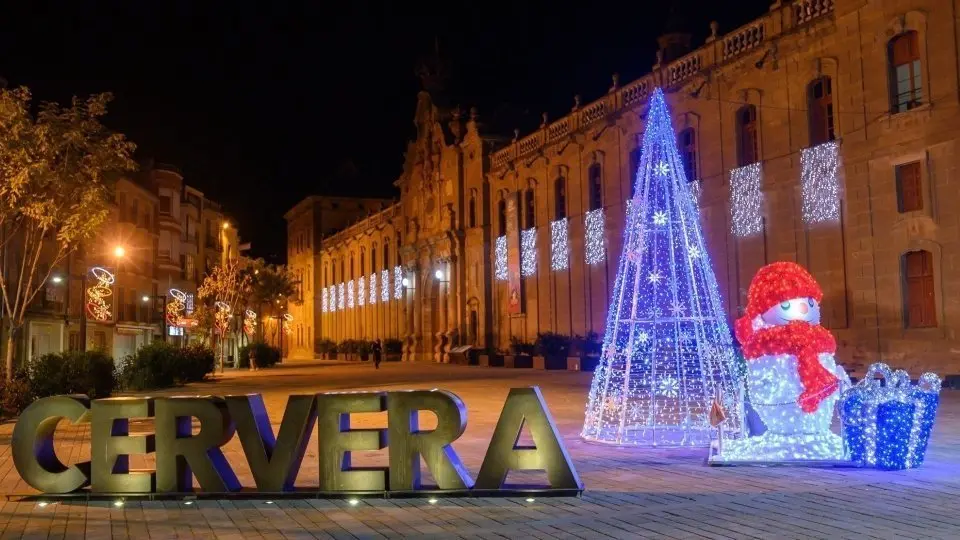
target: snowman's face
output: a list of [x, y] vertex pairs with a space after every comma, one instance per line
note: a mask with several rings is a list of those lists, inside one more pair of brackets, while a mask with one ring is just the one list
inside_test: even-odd
[[764, 322], [770, 325], [778, 326], [785, 325], [793, 321], [802, 321], [816, 325], [820, 324], [820, 307], [818, 302], [811, 298], [796, 298], [783, 302], [766, 311], [761, 317]]

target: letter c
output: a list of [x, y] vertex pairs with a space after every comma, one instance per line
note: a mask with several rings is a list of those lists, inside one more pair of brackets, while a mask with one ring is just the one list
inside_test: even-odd
[[61, 462], [56, 455], [54, 447], [54, 432], [59, 421], [64, 418], [68, 419], [75, 425], [89, 422], [90, 412], [90, 399], [84, 395], [47, 397], [37, 400], [24, 410], [14, 428], [12, 440], [12, 450], [15, 467], [23, 480], [32, 487], [44, 493], [67, 493], [75, 491], [89, 484], [90, 462], [84, 462], [68, 467]]

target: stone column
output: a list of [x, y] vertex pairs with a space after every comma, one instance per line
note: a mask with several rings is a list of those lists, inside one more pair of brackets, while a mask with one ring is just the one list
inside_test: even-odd
[[445, 362], [449, 361], [447, 332], [448, 328], [448, 311], [447, 306], [449, 295], [448, 289], [449, 285], [448, 279], [443, 263], [436, 263], [436, 267], [433, 270], [434, 273], [439, 270], [445, 274], [438, 278], [435, 274], [430, 278], [437, 280], [437, 297], [436, 301], [438, 322], [434, 350], [434, 360], [437, 362]]

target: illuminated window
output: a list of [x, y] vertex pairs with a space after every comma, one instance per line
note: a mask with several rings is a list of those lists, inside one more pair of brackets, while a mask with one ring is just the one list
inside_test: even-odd
[[696, 135], [694, 128], [688, 128], [681, 131], [678, 135], [680, 157], [682, 162], [687, 181], [690, 182], [697, 180], [697, 158]]
[[903, 112], [915, 108], [921, 104], [922, 92], [921, 66], [917, 32], [910, 31], [894, 37], [889, 43], [888, 50], [890, 69], [891, 97], [891, 108], [893, 112]]
[[589, 201], [589, 210], [596, 210], [602, 208], [602, 169], [600, 163], [592, 163], [588, 169]]
[[524, 197], [524, 205], [525, 209], [524, 213], [525, 221], [525, 229], [529, 229], [536, 226], [535, 213], [535, 196], [534, 189], [531, 187], [526, 190]]
[[554, 182], [555, 210], [554, 219], [558, 220], [566, 218], [567, 213], [566, 194], [566, 179], [562, 176], [558, 176]]
[[906, 328], [916, 328], [933, 327], [937, 326], [934, 291], [933, 258], [930, 252], [921, 250], [907, 253], [903, 256], [905, 323]]

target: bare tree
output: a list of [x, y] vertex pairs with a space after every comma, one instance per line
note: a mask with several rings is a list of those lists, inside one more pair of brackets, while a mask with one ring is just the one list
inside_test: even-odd
[[5, 372], [8, 379], [13, 375], [15, 334], [22, 328], [27, 309], [54, 270], [82, 242], [93, 237], [109, 216], [113, 180], [122, 172], [136, 169], [131, 157], [136, 146], [122, 135], [108, 131], [100, 122], [112, 97], [108, 94], [93, 95], [85, 100], [74, 98], [69, 108], [53, 103], [42, 103], [35, 117], [30, 111], [31, 93], [25, 88], [0, 90], [0, 250], [3, 254], [3, 265], [0, 269], [0, 283], [7, 334]]

